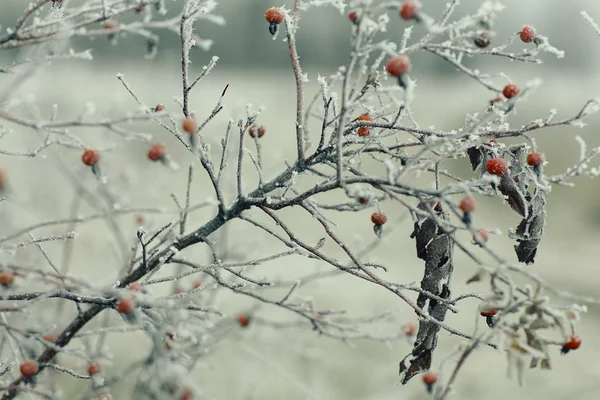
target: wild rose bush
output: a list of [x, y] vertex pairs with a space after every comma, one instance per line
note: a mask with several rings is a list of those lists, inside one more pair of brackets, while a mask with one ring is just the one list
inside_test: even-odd
[[[270, 111], [248, 105], [245, 118], [231, 121], [219, 136], [210, 131], [214, 118], [227, 111], [227, 86], [209, 110], [195, 110], [191, 95], [219, 64], [216, 55], [199, 73], [190, 68], [190, 52], [195, 46], [210, 51], [211, 41], [195, 35], [193, 27], [202, 22], [222, 24], [216, 2], [209, 0], [96, 0], [92, 1], [36, 0], [27, 5], [21, 17], [0, 38], [0, 50], [33, 49], [29, 55], [0, 68], [6, 87], [0, 96], [0, 135], [37, 135], [40, 144], [23, 152], [0, 145], [4, 157], [70, 157], [95, 181], [85, 184], [71, 172], [71, 185], [97, 209], [94, 214], [72, 216], [15, 228], [0, 238], [2, 305], [2, 400], [29, 395], [62, 399], [61, 376], [91, 381], [79, 398], [110, 399], [112, 388], [126, 380], [133, 386], [131, 399], [204, 398], [203, 389], [212, 383], [192, 380], [189, 371], [208, 356], [217, 343], [230, 339], [231, 326], [241, 329], [267, 321], [273, 308], [281, 309], [297, 322], [293, 324], [337, 340], [365, 339], [379, 341], [410, 339], [414, 349], [398, 364], [402, 384], [419, 374], [434, 399], [449, 398], [455, 379], [468, 356], [484, 345], [501, 350], [507, 355], [509, 370], [523, 383], [526, 368], [550, 368], [557, 354], [577, 350], [582, 342], [576, 327], [585, 302], [598, 302], [548, 285], [536, 272], [536, 254], [544, 247], [545, 207], [553, 185], [571, 185], [576, 179], [597, 177], [600, 170], [592, 164], [600, 148], [588, 149], [579, 137], [582, 153], [564, 173], [548, 177], [544, 170], [545, 157], [534, 141], [538, 131], [561, 125], [573, 130], [599, 108], [596, 100], [583, 100], [578, 114], [560, 117], [555, 109], [523, 126], [511, 125], [511, 117], [540, 81], [514, 82], [503, 73], [484, 73], [469, 66], [471, 56], [537, 63], [544, 58], [562, 58], [565, 54], [532, 26], [518, 27], [508, 38], [495, 35], [494, 24], [504, 8], [499, 2], [484, 2], [475, 14], [461, 15], [459, 1], [450, 1], [441, 15], [429, 14], [426, 2], [311, 0], [265, 10], [265, 31], [286, 42], [295, 83], [296, 121], [278, 129], [261, 124], [261, 115]], [[123, 74], [115, 76], [138, 107], [98, 118], [90, 108], [80, 115], [64, 115], [57, 105], [48, 113], [31, 112], [18, 89], [33, 70], [78, 59], [91, 60], [93, 52], [50, 45], [70, 38], [103, 36], [114, 42], [135, 34], [145, 39], [148, 59], [159, 51], [162, 32], [179, 35], [181, 48], [181, 96], [174, 104], [149, 104]], [[114, 149], [91, 147], [82, 132], [99, 126], [118, 139], [117, 146], [136, 140], [146, 144], [148, 163], [160, 162], [175, 176], [183, 174], [188, 182], [183, 195], [173, 195], [173, 217], [166, 225], [152, 226], [147, 219], [150, 209], [131, 204], [103, 157]], [[448, 131], [423, 127], [411, 112], [412, 97], [420, 91], [410, 72], [417, 68], [410, 55], [423, 51], [446, 61], [472, 79], [473, 89], [489, 94], [479, 110], [467, 110], [463, 127]], [[388, 291], [418, 318], [418, 326], [399, 320], [395, 338], [365, 334], [360, 327], [390, 318], [384, 314], [365, 319], [346, 310], [319, 310], [302, 291], [317, 281], [344, 274], [373, 284], [372, 290]], [[295, 38], [307, 8], [336, 7], [351, 26], [349, 61], [336, 71], [312, 77], [303, 72]], [[97, 220], [105, 221], [113, 236], [93, 239], [118, 242], [123, 260], [104, 272], [116, 277], [111, 284], [93, 282], [70, 271], [69, 255], [59, 263], [46, 248], [61, 246], [68, 255], [81, 239], [78, 228]], [[387, 266], [369, 260], [394, 222], [390, 209], [403, 208], [414, 221], [413, 229], [405, 233], [415, 240], [416, 256], [423, 261], [423, 278], [419, 285], [386, 280]], [[522, 219], [508, 234], [515, 248], [495, 252], [487, 243], [501, 231], [477, 226], [477, 199], [497, 196]], [[107, 334], [133, 332], [151, 343], [143, 360], [117, 366], [120, 373], [106, 373], [112, 359]], [[251, 226], [257, 236], [273, 242], [270, 254], [259, 258], [227, 254], [217, 238], [222, 232], [236, 240], [236, 223]], [[262, 276], [259, 266], [295, 257], [319, 262], [322, 268], [297, 280]], [[264, 169], [261, 144], [277, 131], [295, 151], [295, 160], [281, 160], [279, 170]], [[444, 323], [447, 312], [461, 313], [461, 300], [478, 300], [480, 319], [487, 325], [473, 334]], [[195, 158], [189, 167], [171, 155], [165, 144], [131, 127], [140, 122], [157, 124]], [[372, 231], [360, 246], [344, 239], [344, 215], [369, 209]], [[455, 253], [464, 252], [470, 259], [475, 293], [454, 293], [452, 283]], [[321, 228], [321, 238], [316, 244], [298, 234], [299, 227], [286, 220], [285, 212], [292, 207]], [[233, 316], [223, 312], [213, 299], [223, 291], [248, 299], [249, 306]], [[1, 207], [18, 207], [9, 172], [0, 169]], [[463, 344], [450, 355], [435, 351], [440, 331], [464, 338]], [[407, 26], [401, 39], [387, 36], [387, 26], [401, 19]], [[473, 172], [460, 177], [447, 169], [454, 161], [468, 164]], [[18, 252], [42, 254], [44, 265], [22, 263]], [[192, 188], [200, 179], [210, 198], [202, 202], [192, 197]], [[199, 209], [210, 210], [212, 216], [196, 226], [189, 216]], [[197, 245], [208, 251], [208, 263], [190, 252]], [[546, 293], [578, 303], [556, 306]], [[306, 93], [308, 80], [318, 80], [319, 92]], [[51, 309], [56, 314], [51, 325], [39, 316]], [[423, 37], [413, 37], [414, 24], [426, 27]], [[521, 138], [519, 144], [503, 144], [505, 138]], [[136, 218], [137, 231], [124, 218]], [[583, 14], [595, 30], [600, 31], [588, 14]], [[45, 234], [47, 228], [58, 229], [58, 234]]]

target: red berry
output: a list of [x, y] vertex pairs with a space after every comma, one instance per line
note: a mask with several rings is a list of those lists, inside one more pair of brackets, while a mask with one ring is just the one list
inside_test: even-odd
[[422, 377], [423, 382], [427, 385], [430, 386], [436, 383], [438, 378], [438, 376], [436, 372], [432, 371], [428, 371], [424, 373]]
[[54, 335], [50, 334], [47, 334], [43, 336], [43, 338], [45, 341], [53, 343], [55, 340], [55, 339]]
[[0, 190], [5, 186], [6, 180], [6, 174], [4, 170], [0, 168]]
[[13, 272], [7, 271], [2, 271], [4, 272], [0, 272], [0, 285], [7, 287], [8, 286], [12, 285], [14, 282], [14, 276]]
[[404, 324], [401, 329], [403, 333], [407, 336], [411, 337], [415, 335], [416, 331], [416, 327], [415, 324], [411, 323], [406, 323], [408, 324]]
[[193, 393], [191, 389], [187, 388], [182, 392], [182, 394], [179, 399], [180, 400], [193, 400]]
[[88, 166], [92, 166], [98, 164], [98, 163], [100, 159], [100, 155], [98, 151], [94, 149], [86, 149], [82, 155], [81, 159], [84, 164]]
[[116, 21], [112, 20], [106, 20], [103, 25], [104, 29], [109, 30], [115, 29], [118, 27], [118, 23]]
[[153, 143], [147, 153], [147, 157], [152, 161], [156, 161], [160, 160], [165, 156], [166, 152], [166, 146], [162, 143]]
[[414, 19], [417, 15], [421, 8], [421, 4], [415, 0], [407, 0], [401, 5], [399, 14], [402, 19], [406, 20], [410, 20]]
[[23, 362], [20, 366], [20, 370], [21, 374], [25, 377], [31, 377], [38, 373], [39, 369], [39, 366], [37, 361], [31, 360], [30, 360]]
[[285, 15], [281, 8], [277, 8], [273, 7], [274, 8], [269, 8], [266, 12], [265, 17], [268, 22], [274, 24], [278, 24], [282, 23], [285, 17]]
[[202, 284], [203, 282], [201, 280], [197, 280], [193, 282], [193, 288], [195, 289], [199, 288]]
[[163, 111], [165, 110], [165, 106], [164, 105], [159, 103], [155, 106], [154, 111], [157, 112]]
[[123, 314], [127, 314], [132, 312], [135, 308], [136, 307], [135, 303], [133, 299], [128, 297], [125, 297], [120, 299], [117, 305], [117, 309], [119, 313]]
[[135, 216], [135, 221], [138, 225], [142, 225], [145, 221], [145, 219], [143, 215], [139, 214]]
[[503, 95], [508, 99], [512, 98], [516, 96], [520, 93], [520, 89], [517, 85], [513, 84], [507, 84], [503, 89]]
[[580, 346], [582, 341], [580, 337], [576, 335], [572, 335], [569, 339], [564, 345], [564, 349], [569, 350], [577, 350]]
[[541, 153], [537, 152], [533, 152], [533, 153], [528, 154], [526, 160], [527, 164], [534, 167], [543, 164], [544, 160], [544, 155]]
[[365, 197], [359, 197], [358, 201], [360, 205], [365, 205], [369, 203], [369, 199]]
[[534, 28], [530, 26], [526, 25], [522, 29], [519, 36], [522, 41], [526, 43], [529, 43], [534, 41], [536, 37], [536, 34]]
[[497, 314], [498, 311], [495, 309], [489, 309], [487, 310], [482, 310], [480, 313], [481, 316], [486, 317], [491, 317]]
[[260, 138], [266, 133], [266, 130], [263, 125], [257, 126], [253, 124], [249, 129], [249, 135], [253, 138], [257, 137]]
[[193, 134], [196, 132], [197, 128], [197, 124], [196, 119], [190, 116], [189, 116], [184, 119], [184, 120], [182, 124], [183, 130], [189, 134]]
[[474, 43], [477, 47], [481, 48], [485, 48], [489, 46], [491, 42], [491, 38], [487, 32], [482, 32], [479, 36], [474, 39]]
[[[487, 242], [489, 237], [489, 236], [488, 232], [483, 229], [479, 229], [476, 231], [478, 235], [479, 233], [480, 238], [483, 242]], [[475, 235], [473, 236], [473, 240], [477, 242], [477, 239]]]
[[88, 374], [91, 376], [97, 374], [101, 372], [101, 369], [99, 364], [95, 362], [91, 362], [88, 367]]
[[140, 292], [142, 289], [142, 285], [138, 282], [134, 282], [129, 285], [129, 290], [137, 292]]
[[405, 74], [411, 70], [411, 63], [409, 57], [405, 55], [400, 55], [391, 59], [387, 62], [386, 69], [390, 75], [395, 77], [399, 77]]
[[387, 218], [385, 214], [378, 212], [376, 212], [371, 215], [371, 220], [373, 224], [378, 225], [380, 226], [385, 224], [387, 222]]
[[565, 344], [565, 347], [570, 350], [576, 350], [581, 346], [582, 340], [578, 335], [571, 335], [569, 339]]
[[494, 105], [495, 104], [504, 102], [504, 99], [501, 97], [497, 97], [495, 98], [490, 101], [490, 105]]
[[250, 322], [250, 317], [247, 315], [243, 313], [237, 316], [237, 319], [238, 323], [241, 327], [245, 327], [249, 326]]
[[459, 208], [465, 213], [470, 213], [474, 211], [476, 207], [476, 203], [474, 199], [471, 197], [467, 197], [463, 199], [462, 199], [459, 205]]
[[[360, 127], [358, 130], [358, 135], [364, 137], [369, 136], [370, 131], [369, 127]], [[361, 121], [371, 121], [372, 119], [369, 114], [364, 114], [360, 116], [357, 118]]]
[[508, 163], [505, 159], [499, 158], [495, 158], [487, 161], [486, 166], [486, 170], [489, 174], [500, 176], [506, 174], [508, 171]]
[[349, 20], [355, 23], [358, 21], [358, 16], [356, 12], [357, 11], [350, 11], [348, 15]]

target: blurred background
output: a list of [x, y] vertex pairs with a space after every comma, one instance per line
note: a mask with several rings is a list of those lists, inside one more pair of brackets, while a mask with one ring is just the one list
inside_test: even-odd
[[[301, 329], [276, 329], [258, 323], [245, 330], [231, 329], [230, 336], [190, 374], [190, 381], [213, 399], [425, 399], [429, 397], [417, 377], [406, 386], [398, 386], [398, 363], [412, 348], [406, 339], [387, 343], [359, 340], [347, 343], [317, 336], [307, 325]], [[192, 92], [191, 107], [201, 119], [209, 114], [225, 86], [230, 84], [223, 111], [207, 128], [206, 137], [217, 156], [228, 119], [244, 116], [246, 103], [265, 108], [259, 120], [268, 129], [262, 146], [267, 178], [275, 175], [296, 157], [293, 137], [295, 106], [294, 80], [283, 35], [273, 42], [264, 19], [265, 8], [292, 3], [254, 0], [220, 0], [217, 12], [228, 22], [222, 27], [205, 21], [197, 24], [195, 34], [215, 41], [209, 52], [195, 49], [192, 55], [192, 76], [197, 75], [214, 54], [220, 57], [217, 68]], [[72, 39], [68, 45], [77, 51], [93, 48], [94, 61], [58, 61], [39, 69], [12, 94], [22, 102], [21, 115], [49, 117], [52, 104], [58, 104], [60, 118], [74, 118], [93, 102], [97, 117], [136, 111], [138, 106], [115, 77], [120, 72], [147, 104], [164, 103], [169, 111], [178, 109], [172, 98], [181, 96], [179, 39], [174, 33], [160, 32], [161, 42], [156, 59], [145, 60], [146, 41], [136, 36], [122, 36], [114, 46], [105, 37]], [[600, 22], [599, 1], [505, 0], [506, 9], [496, 20], [497, 37], [504, 39], [529, 24], [567, 54], [563, 59], [543, 53], [541, 66], [488, 57], [466, 59], [465, 64], [492, 73], [503, 71], [519, 85], [539, 77], [544, 84], [529, 94], [528, 101], [520, 103], [510, 121], [513, 127], [547, 115], [550, 109], [557, 109], [560, 120], [575, 115], [587, 100], [600, 94], [599, 56], [600, 38], [579, 14], [584, 8]], [[524, 389], [507, 377], [505, 354], [482, 348], [469, 358], [456, 382], [454, 399], [597, 399], [600, 388], [600, 337], [600, 308], [592, 303], [578, 328], [583, 340], [582, 350], [553, 358], [552, 371], [528, 370]], [[549, 199], [546, 233], [533, 270], [551, 285], [582, 295], [597, 296], [600, 283], [598, 268], [600, 231], [599, 180], [575, 179], [575, 188], [555, 186]], [[12, 198], [0, 206], [0, 235], [4, 236], [33, 223], [67, 217], [73, 208], [73, 179], [94, 188], [97, 182], [79, 162], [79, 149], [52, 149], [35, 158], [0, 155], [0, 167], [7, 172]], [[86, 145], [109, 149], [103, 157], [103, 171], [111, 180], [111, 189], [125, 206], [174, 208], [169, 193], [184, 197], [187, 167], [193, 161], [180, 144], [155, 125], [147, 123], [134, 126], [167, 143], [172, 156], [183, 168], [176, 172], [145, 161], [146, 144], [123, 140], [102, 129], [76, 130]], [[411, 55], [414, 68], [410, 78], [417, 80], [413, 112], [420, 126], [448, 130], [462, 127], [466, 114], [483, 111], [492, 94], [442, 60], [425, 53]], [[375, 336], [394, 336], [404, 322], [417, 322], [413, 312], [395, 296], [356, 279], [338, 276], [307, 287], [301, 295], [313, 298], [318, 309], [344, 311], [356, 318], [389, 311], [389, 319], [363, 327]], [[306, 86], [307, 99], [317, 92], [316, 75], [330, 76], [348, 59], [350, 27], [348, 19], [333, 7], [318, 7], [303, 14], [297, 39], [301, 63], [310, 81]], [[391, 220], [389, 231], [369, 260], [387, 265], [390, 271], [383, 277], [394, 282], [419, 282], [423, 271], [409, 237], [413, 224], [402, 209], [392, 205], [385, 210]], [[73, 273], [98, 284], [115, 280], [119, 254], [101, 221], [77, 225], [79, 236], [73, 248]], [[559, 174], [577, 162], [580, 150], [574, 136], [579, 135], [592, 147], [600, 146], [599, 115], [591, 115], [585, 128], [561, 127], [537, 131], [533, 136], [547, 159], [546, 175]], [[520, 218], [497, 199], [481, 199], [476, 224], [487, 229], [498, 228], [505, 236], [492, 235], [489, 246], [514, 258], [512, 244], [505, 234]], [[270, 243], [247, 225], [235, 223], [223, 247], [248, 259], [274, 253]], [[368, 210], [336, 217], [342, 237], [359, 248], [373, 241]], [[115, 372], [138, 353], [141, 359], [149, 345], [130, 334], [109, 335]], [[260, 268], [258, 276], [290, 280], [323, 267], [299, 257], [292, 262], [276, 262]], [[476, 270], [474, 263], [457, 250], [453, 293], [487, 292], [485, 284], [463, 284]], [[465, 301], [459, 314], [448, 315], [447, 323], [465, 332], [484, 329], [477, 313], [477, 301]], [[6, 124], [16, 132], [1, 138], [0, 147], [24, 152], [40, 144], [37, 133]], [[315, 243], [322, 233], [299, 212], [287, 211], [281, 214], [310, 243]], [[0, 27], [4, 33], [22, 13], [25, 3], [4, 1], [1, 6]], [[231, 317], [253, 305], [249, 299], [226, 295], [216, 305]], [[461, 341], [442, 332], [433, 365], [437, 366]], [[197, 164], [197, 182], [191, 196], [198, 204], [211, 194]], [[0, 50], [0, 67], [31, 55], [30, 50]], [[389, 37], [399, 40], [408, 24], [390, 11]], [[293, 321], [292, 316], [264, 307], [261, 316], [271, 321]], [[131, 215], [118, 219], [123, 230], [134, 239], [137, 226]], [[190, 227], [198, 227], [214, 213], [203, 209], [191, 216]], [[439, 16], [445, 2], [422, 0], [430, 16]], [[462, 0], [455, 17], [477, 9], [481, 1]], [[63, 378], [67, 399], [83, 385], [71, 377]], [[467, 178], [471, 174], [465, 159], [446, 167]], [[40, 255], [30, 250], [15, 254], [17, 261], [40, 262]], [[150, 214], [148, 223], [156, 227], [174, 214]], [[206, 260], [205, 250], [193, 248], [185, 256]], [[12, 83], [10, 74], [0, 74], [0, 91]], [[58, 258], [62, 245], [48, 244], [47, 251]], [[60, 227], [35, 231], [40, 235], [66, 231]], [[166, 2], [172, 13], [179, 10], [180, 0]], [[423, 28], [415, 28], [413, 40], [423, 35]], [[559, 304], [569, 304], [568, 300], [551, 298]], [[40, 322], [34, 318], [27, 322], [36, 327]], [[112, 394], [120, 398], [118, 386]], [[54, 324], [44, 316], [44, 324]]]

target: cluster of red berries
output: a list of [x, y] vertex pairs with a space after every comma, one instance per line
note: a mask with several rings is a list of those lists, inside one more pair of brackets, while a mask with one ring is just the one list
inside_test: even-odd
[[[192, 288], [188, 290], [198, 289], [201, 286], [203, 282], [201, 280], [197, 280], [193, 282], [192, 287]], [[178, 285], [175, 289], [175, 293], [180, 294], [186, 292], [186, 289], [182, 286]]]
[[[359, 136], [365, 137], [369, 136], [370, 132], [370, 128], [368, 127], [360, 127], [357, 132]], [[372, 121], [372, 119], [369, 114], [363, 114], [358, 117], [359, 122], [360, 121]]]

